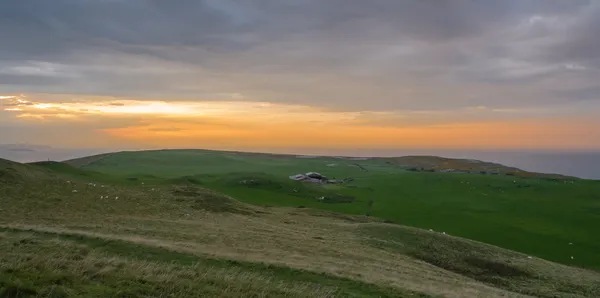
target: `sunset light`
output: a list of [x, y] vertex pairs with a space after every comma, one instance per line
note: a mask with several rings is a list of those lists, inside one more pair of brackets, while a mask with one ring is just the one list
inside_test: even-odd
[[[49, 32], [30, 39], [32, 44], [15, 42], [6, 49], [15, 54], [10, 62], [0, 63], [0, 130], [4, 142], [45, 143], [56, 146], [64, 136], [78, 135], [68, 141], [70, 147], [101, 145], [108, 148], [124, 146], [231, 148], [265, 147], [295, 150], [299, 148], [369, 148], [373, 149], [438, 148], [474, 148], [482, 150], [600, 150], [600, 128], [597, 70], [583, 40], [593, 40], [595, 35], [583, 36], [590, 21], [580, 21], [555, 12], [533, 11], [508, 17], [491, 28], [478, 19], [468, 26], [433, 26], [434, 22], [412, 20], [411, 13], [398, 20], [390, 11], [405, 11], [392, 8], [377, 12], [356, 6], [347, 9], [364, 12], [368, 18], [349, 19], [347, 26], [337, 26], [339, 20], [310, 15], [311, 20], [280, 28], [285, 32], [271, 32], [271, 26], [248, 27], [249, 32], [243, 34], [226, 25], [222, 31], [199, 25], [204, 31], [191, 35], [168, 26], [172, 20], [156, 23], [160, 28], [137, 34], [138, 42], [122, 28], [146, 28], [132, 19], [115, 16], [113, 37], [107, 37], [95, 31], [71, 47], [62, 43], [60, 37], [46, 41]], [[238, 10], [226, 5], [217, 7], [225, 16]], [[240, 9], [240, 22], [253, 23], [252, 18]], [[47, 47], [60, 51], [46, 54], [30, 51]], [[285, 24], [287, 19], [264, 18], [275, 24]], [[565, 28], [559, 30], [554, 24], [565, 17]], [[428, 11], [427, 4], [416, 4], [419, 10]], [[63, 133], [68, 127], [77, 127], [77, 132]], [[573, 14], [584, 9], [574, 4]], [[308, 24], [324, 24], [319, 29]], [[582, 20], [591, 16], [582, 12]]]
[[296, 298], [395, 297], [599, 297], [600, 289], [600, 182], [600, 0], [89, 0], [0, 0], [0, 297], [292, 297]]

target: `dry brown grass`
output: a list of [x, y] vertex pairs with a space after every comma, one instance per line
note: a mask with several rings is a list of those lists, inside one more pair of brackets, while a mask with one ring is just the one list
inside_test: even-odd
[[[335, 297], [336, 288], [312, 283], [283, 281], [263, 273], [246, 270], [234, 267], [219, 267], [196, 264], [185, 266], [124, 258], [88, 250], [87, 246], [75, 242], [58, 238], [44, 239], [32, 233], [21, 233], [10, 238], [0, 239], [0, 246], [4, 250], [0, 262], [0, 268], [4, 273], [25, 274], [34, 282], [30, 285], [19, 283], [13, 283], [11, 288], [2, 294], [9, 296], [18, 296], [61, 297], [71, 295], [93, 296], [114, 295], [133, 297], [145, 296], [154, 297], [204, 297], [208, 296], [229, 297], [271, 297], [275, 296], [296, 297]], [[77, 283], [86, 282], [102, 282], [104, 286], [114, 287], [114, 292], [103, 289], [77, 289]], [[45, 279], [54, 286], [40, 291], [34, 287], [36, 279]], [[149, 289], [143, 285], [152, 285]]]
[[517, 297], [521, 295], [489, 286], [458, 274], [450, 272], [411, 257], [376, 248], [367, 244], [365, 237], [356, 232], [359, 225], [333, 219], [300, 214], [289, 216], [289, 210], [274, 209], [269, 214], [258, 217], [207, 213], [194, 219], [171, 220], [119, 217], [108, 218], [102, 226], [71, 222], [55, 223], [59, 228], [50, 228], [46, 226], [10, 226], [25, 229], [84, 235], [121, 240], [167, 248], [172, 250], [213, 257], [265, 263], [302, 269], [346, 277], [380, 285], [391, 286], [432, 295], [441, 295], [445, 297]]
[[521, 177], [526, 178], [540, 178], [566, 180], [578, 179], [579, 178], [556, 174], [530, 172], [521, 170], [517, 168], [489, 162], [478, 161], [478, 162], [462, 159], [447, 158], [434, 156], [402, 156], [404, 157], [382, 158], [382, 159], [392, 164], [407, 168], [414, 168], [426, 171], [438, 171], [451, 170], [459, 172], [476, 173], [494, 173]]

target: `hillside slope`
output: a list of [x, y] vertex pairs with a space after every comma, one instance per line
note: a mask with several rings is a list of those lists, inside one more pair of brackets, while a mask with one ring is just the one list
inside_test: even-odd
[[[399, 159], [400, 164], [390, 164], [390, 159], [358, 159], [327, 157], [301, 158], [290, 156], [220, 152], [201, 150], [162, 150], [158, 151], [124, 152], [105, 155], [98, 159], [93, 158], [81, 169], [98, 171], [111, 176], [148, 183], [160, 183], [160, 177], [176, 179], [184, 175], [195, 184], [221, 192], [244, 202], [262, 206], [308, 207], [356, 215], [367, 214], [400, 224], [441, 231], [517, 251], [561, 263], [600, 270], [600, 260], [596, 252], [600, 251], [600, 238], [595, 227], [600, 220], [600, 182], [581, 179], [534, 178], [505, 175], [488, 175], [457, 173], [415, 172], [405, 169], [404, 159]], [[352, 182], [340, 185], [309, 185], [289, 180], [288, 175], [316, 171], [332, 178], [355, 178]], [[455, 161], [432, 157], [417, 157], [422, 166], [430, 166], [441, 161], [451, 163]], [[497, 165], [465, 160], [470, 165]], [[407, 157], [415, 162], [414, 157]]]
[[435, 232], [381, 223], [375, 219], [300, 208], [266, 208], [247, 205], [197, 185], [179, 184], [132, 185], [101, 183], [84, 175], [53, 172], [46, 167], [0, 161], [0, 247], [0, 296], [20, 296], [62, 297], [151, 296], [200, 297], [212, 296], [365, 297], [407, 297], [424, 296], [467, 297], [517, 297], [527, 295], [546, 297], [591, 297], [600, 290], [600, 275], [596, 272], [565, 266], [476, 242]]
[[538, 178], [564, 180], [573, 180], [578, 178], [563, 175], [531, 172], [522, 170], [518, 168], [505, 166], [501, 164], [477, 160], [467, 159], [462, 159], [446, 158], [434, 156], [402, 156], [404, 157], [386, 158], [382, 158], [387, 164], [399, 166], [403, 168], [415, 171], [441, 172], [452, 173], [464, 173], [490, 175], [505, 175], [528, 178]]
[[[506, 175], [530, 178], [540, 178], [564, 180], [572, 180], [578, 178], [557, 174], [540, 173], [525, 171], [515, 167], [511, 167], [500, 164], [478, 160], [450, 158], [430, 156], [374, 157], [363, 158], [322, 156], [301, 156], [286, 154], [278, 154], [256, 153], [229, 151], [219, 151], [196, 149], [167, 149], [163, 150], [129, 151], [102, 154], [68, 160], [63, 162], [76, 167], [94, 166], [98, 167], [104, 165], [103, 159], [114, 161], [119, 158], [126, 157], [151, 161], [154, 157], [170, 156], [178, 166], [179, 171], [183, 170], [182, 165], [177, 163], [185, 159], [190, 162], [196, 159], [218, 158], [221, 165], [236, 161], [244, 163], [250, 160], [258, 161], [263, 160], [278, 161], [284, 166], [287, 161], [300, 159], [309, 163], [313, 161], [326, 161], [332, 164], [337, 164], [361, 167], [364, 164], [388, 168], [393, 167], [400, 169], [415, 171], [436, 172], [464, 173], [494, 175]], [[254, 162], [249, 165], [256, 165]]]

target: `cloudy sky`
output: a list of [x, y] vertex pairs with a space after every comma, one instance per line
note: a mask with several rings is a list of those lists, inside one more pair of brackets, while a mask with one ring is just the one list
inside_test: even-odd
[[600, 150], [600, 1], [526, 0], [402, 0], [171, 0], [0, 0], [0, 144], [23, 143], [79, 148], [184, 147], [225, 149], [296, 148], [414, 148], [574, 150]]

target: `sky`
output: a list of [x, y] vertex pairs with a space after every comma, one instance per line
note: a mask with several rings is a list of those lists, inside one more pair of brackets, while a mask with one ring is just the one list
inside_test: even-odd
[[33, 144], [73, 148], [191, 148], [282, 151], [306, 148], [353, 149], [441, 149], [600, 151], [600, 1], [558, 0], [466, 0], [446, 1], [424, 0], [174, 0], [170, 1], [148, 0], [10, 0], [0, 1], [0, 144]]

